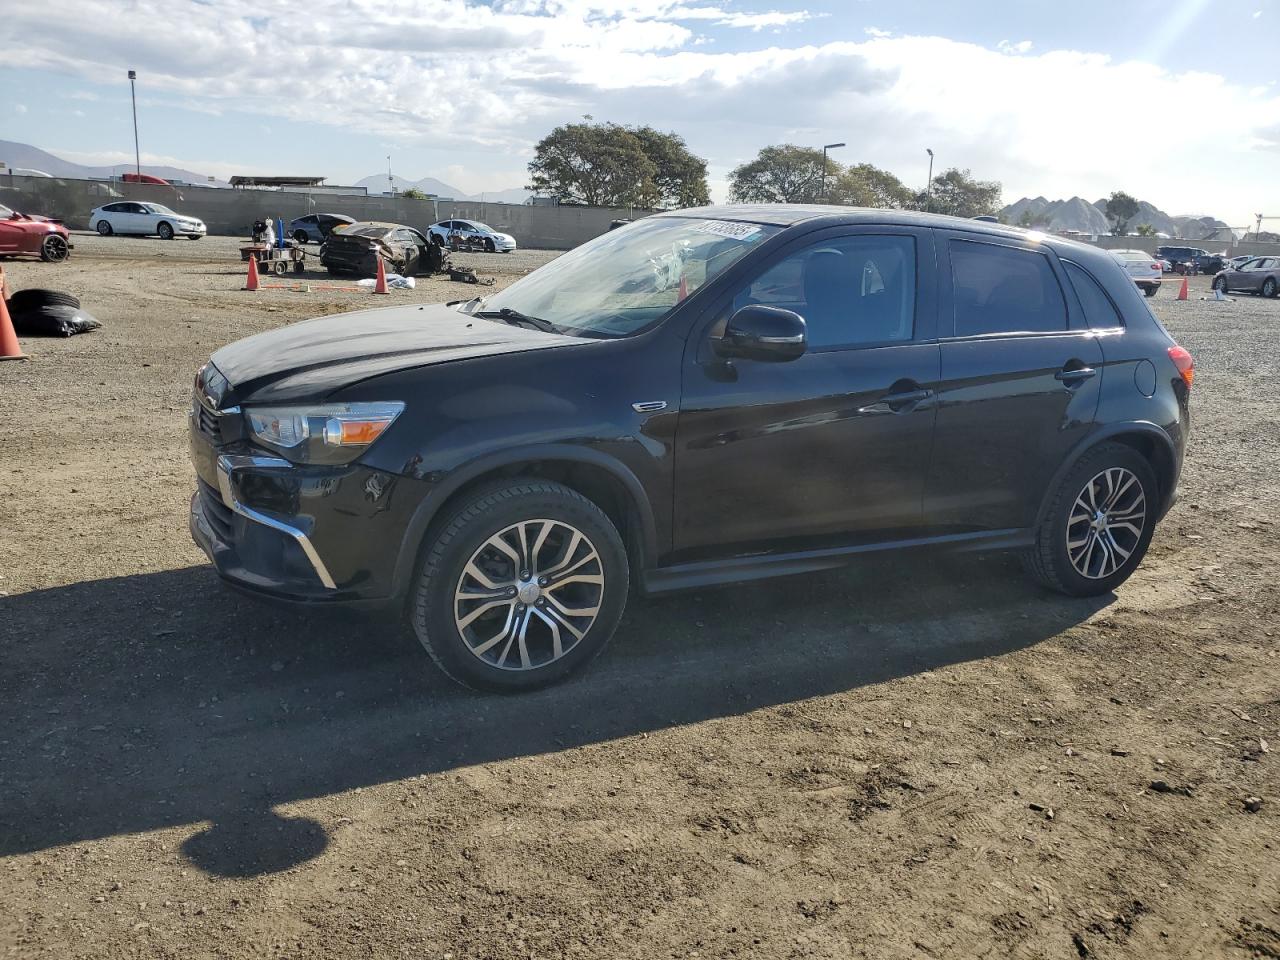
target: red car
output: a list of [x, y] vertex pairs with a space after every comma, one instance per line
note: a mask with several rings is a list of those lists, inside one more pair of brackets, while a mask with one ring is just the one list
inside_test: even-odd
[[59, 262], [67, 259], [73, 246], [70, 242], [69, 233], [60, 220], [19, 213], [0, 203], [0, 257], [27, 255], [39, 257], [47, 262]]

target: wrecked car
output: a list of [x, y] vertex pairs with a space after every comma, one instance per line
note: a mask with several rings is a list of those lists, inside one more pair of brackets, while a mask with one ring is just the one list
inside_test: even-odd
[[73, 246], [70, 242], [69, 234], [61, 220], [17, 212], [0, 203], [0, 257], [23, 256], [37, 256], [47, 262], [60, 262], [67, 259]]
[[410, 276], [424, 275], [440, 271], [444, 258], [444, 252], [415, 229], [399, 224], [376, 222], [357, 222], [329, 235], [320, 250], [321, 265], [332, 275], [376, 276], [378, 257], [382, 258], [386, 272]]

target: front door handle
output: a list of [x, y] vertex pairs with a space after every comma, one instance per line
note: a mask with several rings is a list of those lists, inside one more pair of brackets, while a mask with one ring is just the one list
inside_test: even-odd
[[1055, 373], [1055, 379], [1061, 382], [1069, 389], [1078, 386], [1096, 375], [1096, 369], [1085, 366], [1075, 368], [1065, 368]]
[[888, 394], [872, 404], [859, 408], [858, 414], [895, 413], [904, 413], [909, 412], [917, 407], [923, 402], [934, 396], [934, 391], [926, 388]]

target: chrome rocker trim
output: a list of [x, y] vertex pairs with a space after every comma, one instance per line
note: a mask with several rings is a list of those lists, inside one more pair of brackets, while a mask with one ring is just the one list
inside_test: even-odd
[[295, 540], [308, 559], [324, 587], [330, 590], [336, 589], [335, 583], [309, 537], [302, 531], [280, 520], [245, 505], [235, 497], [231, 476], [237, 469], [260, 468], [292, 469], [293, 465], [288, 461], [277, 457], [220, 455], [217, 460], [217, 469], [220, 493], [224, 504], [235, 513], [289, 536]]

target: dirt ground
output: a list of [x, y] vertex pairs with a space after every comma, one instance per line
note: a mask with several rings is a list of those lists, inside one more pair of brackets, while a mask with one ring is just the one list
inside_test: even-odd
[[[68, 264], [10, 264], [14, 284], [77, 291], [105, 327], [72, 340], [22, 340], [32, 361], [0, 363], [0, 957], [369, 957], [390, 958], [843, 957], [1280, 957], [1280, 590], [1275, 579], [1280, 550], [1280, 301], [1203, 302], [1204, 278], [1180, 304], [1169, 282], [1153, 307], [1197, 361], [1194, 433], [1179, 500], [1138, 573], [1114, 597], [1070, 601], [1030, 586], [1009, 558], [878, 558], [838, 572], [632, 603], [616, 641], [586, 674], [556, 689], [512, 699], [468, 694], [443, 679], [400, 625], [282, 613], [223, 590], [186, 533], [191, 484], [184, 418], [193, 372], [218, 345], [283, 323], [371, 303], [370, 296], [329, 291], [244, 293], [233, 243], [80, 239]], [[548, 255], [473, 258], [503, 283]], [[475, 289], [433, 282], [378, 303], [461, 298]]]

